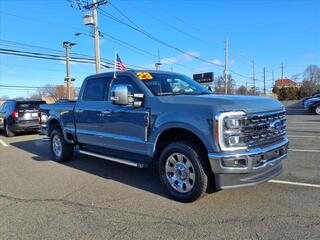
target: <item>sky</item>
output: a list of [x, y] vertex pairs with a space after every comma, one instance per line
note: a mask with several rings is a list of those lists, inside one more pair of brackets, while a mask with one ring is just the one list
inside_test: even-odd
[[[225, 57], [224, 45], [226, 36], [229, 40], [229, 67], [238, 87], [244, 85], [252, 86], [252, 61], [254, 61], [258, 88], [263, 89], [263, 68], [266, 68], [267, 91], [272, 87], [272, 70], [276, 80], [281, 76], [281, 63], [284, 63], [284, 76], [289, 78], [304, 71], [309, 64], [320, 64], [320, 1], [276, 0], [161, 0], [110, 0], [111, 4], [102, 5], [98, 15], [99, 29], [103, 36], [100, 41], [101, 57], [112, 62], [116, 50], [124, 64], [154, 69], [154, 63], [158, 61], [157, 56], [159, 51], [163, 70], [173, 71], [185, 74], [191, 77], [193, 73], [214, 72], [215, 77], [222, 76]], [[0, 0], [0, 48], [60, 55], [65, 55], [63, 42], [68, 41], [78, 44], [71, 49], [71, 53], [94, 56], [94, 45], [90, 27], [83, 24], [84, 12], [70, 6], [70, 2], [66, 0]], [[0, 85], [19, 86], [29, 86], [23, 89], [0, 87], [0, 96], [7, 95], [12, 98], [19, 96], [29, 97], [35, 90], [30, 87], [39, 87], [49, 84], [63, 84], [65, 76], [65, 62], [6, 55], [0, 53]], [[95, 73], [95, 65], [73, 62], [70, 67], [71, 77], [75, 78], [74, 86], [80, 87], [84, 77]], [[133, 29], [112, 19], [110, 15], [151, 34], [173, 48], [171, 48], [153, 40]], [[79, 36], [74, 35], [79, 32], [86, 33]], [[112, 71], [112, 69], [105, 69], [102, 71]]]

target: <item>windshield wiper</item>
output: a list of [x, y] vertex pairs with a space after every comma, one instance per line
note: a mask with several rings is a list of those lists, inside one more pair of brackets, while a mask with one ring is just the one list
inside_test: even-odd
[[188, 95], [200, 95], [213, 94], [210, 92], [186, 92], [183, 94]]
[[214, 94], [210, 92], [168, 92], [166, 93], [158, 93], [157, 96], [163, 96], [178, 95], [201, 95], [210, 94]]
[[181, 95], [186, 93], [176, 92], [166, 92], [164, 93], [157, 93], [157, 96], [164, 96], [177, 95]]

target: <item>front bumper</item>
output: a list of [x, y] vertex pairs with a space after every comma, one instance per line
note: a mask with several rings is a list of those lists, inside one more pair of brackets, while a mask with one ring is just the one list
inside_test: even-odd
[[[215, 175], [215, 181], [217, 189], [228, 189], [249, 186], [253, 186], [267, 181], [282, 173], [283, 167], [281, 161], [289, 155], [287, 151], [289, 142], [287, 137], [280, 142], [276, 144], [262, 148], [254, 148], [241, 152], [237, 152], [209, 153], [208, 155], [212, 171]], [[233, 161], [245, 163], [245, 165], [238, 167], [230, 167], [230, 163], [235, 162]]]

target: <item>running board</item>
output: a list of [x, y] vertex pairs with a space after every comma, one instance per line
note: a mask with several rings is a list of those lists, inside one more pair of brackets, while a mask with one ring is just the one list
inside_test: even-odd
[[118, 158], [114, 157], [107, 156], [92, 152], [83, 150], [79, 150], [80, 153], [83, 154], [99, 158], [123, 164], [139, 168], [145, 168], [149, 166], [147, 164], [137, 163], [129, 160], [123, 159]]

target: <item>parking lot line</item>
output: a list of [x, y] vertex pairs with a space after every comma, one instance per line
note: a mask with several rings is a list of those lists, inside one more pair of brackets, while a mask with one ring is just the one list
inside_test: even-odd
[[306, 135], [287, 135], [288, 137], [297, 138], [320, 138], [320, 136], [308, 135], [310, 136]]
[[289, 149], [289, 151], [298, 152], [309, 152], [320, 153], [320, 150], [315, 150], [309, 149], [311, 150], [305, 149]]
[[8, 143], [7, 145], [3, 140], [0, 139], [0, 144], [5, 147], [8, 147]]
[[320, 119], [318, 122], [314, 122], [302, 121], [301, 122], [289, 121], [290, 124], [319, 124], [320, 123]]
[[303, 183], [295, 182], [286, 181], [278, 180], [269, 180], [270, 183], [288, 184], [291, 185], [303, 186], [310, 187], [320, 188], [320, 185], [316, 184]]

